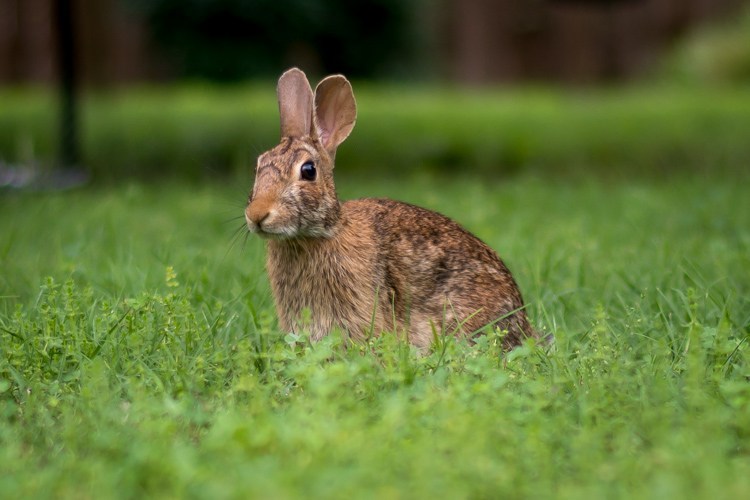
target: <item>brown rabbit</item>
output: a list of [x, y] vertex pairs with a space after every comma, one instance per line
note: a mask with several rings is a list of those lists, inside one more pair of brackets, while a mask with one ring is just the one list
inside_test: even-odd
[[[470, 335], [490, 324], [507, 331], [503, 345], [508, 349], [519, 344], [524, 337], [537, 335], [527, 321], [522, 297], [510, 272], [492, 249], [448, 217], [419, 207], [387, 199], [363, 199], [339, 202], [333, 180], [335, 152], [355, 126], [356, 105], [350, 83], [341, 75], [330, 75], [319, 83], [314, 94], [304, 73], [295, 67], [281, 75], [277, 86], [282, 138], [279, 145], [258, 157], [255, 181], [245, 213], [249, 231], [267, 239], [267, 267], [281, 327], [289, 331], [307, 330], [315, 341], [338, 327], [355, 339], [388, 331], [406, 335], [411, 343], [423, 350], [430, 346], [436, 334]], [[310, 310], [306, 321], [302, 319], [304, 309]]]

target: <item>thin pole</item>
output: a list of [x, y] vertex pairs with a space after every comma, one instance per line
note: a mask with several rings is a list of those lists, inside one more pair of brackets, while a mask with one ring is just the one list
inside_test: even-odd
[[74, 32], [73, 6], [71, 0], [55, 0], [55, 20], [57, 28], [57, 56], [60, 74], [59, 86], [61, 105], [59, 128], [60, 140], [60, 157], [61, 167], [66, 169], [73, 168], [79, 164], [79, 158], [77, 108], [76, 52]]

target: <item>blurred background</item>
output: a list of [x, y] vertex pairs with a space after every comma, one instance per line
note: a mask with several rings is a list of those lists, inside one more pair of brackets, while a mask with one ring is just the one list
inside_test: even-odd
[[278, 130], [274, 91], [275, 78], [289, 66], [301, 66], [313, 79], [338, 71], [353, 79], [360, 104], [360, 124], [352, 137], [353, 146], [341, 149], [353, 169], [448, 169], [457, 165], [492, 173], [618, 167], [661, 171], [673, 168], [700, 168], [708, 163], [747, 165], [747, 87], [750, 83], [750, 2], [741, 0], [297, 0], [0, 0], [0, 186], [22, 185], [39, 173], [66, 169], [70, 175], [50, 181], [61, 184], [135, 176], [197, 176], [230, 174], [249, 169], [255, 155], [274, 144]]

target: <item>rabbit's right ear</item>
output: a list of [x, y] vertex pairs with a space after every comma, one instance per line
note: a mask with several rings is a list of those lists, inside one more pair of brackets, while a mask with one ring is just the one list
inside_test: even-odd
[[278, 81], [277, 92], [281, 124], [281, 137], [302, 137], [311, 135], [313, 107], [313, 95], [311, 87], [304, 72], [295, 67], [284, 72]]
[[318, 137], [322, 144], [329, 153], [334, 156], [336, 149], [348, 136], [354, 127], [356, 119], [356, 104], [351, 85], [343, 75], [331, 75], [322, 80], [315, 89], [315, 100], [314, 123]]

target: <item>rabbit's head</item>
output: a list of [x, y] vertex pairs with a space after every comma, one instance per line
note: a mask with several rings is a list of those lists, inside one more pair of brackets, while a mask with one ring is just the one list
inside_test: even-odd
[[296, 67], [287, 71], [280, 77], [277, 88], [281, 125], [281, 141], [279, 145], [263, 154], [257, 160], [255, 182], [244, 213], [249, 231], [264, 237], [281, 238], [312, 237], [327, 237], [332, 236], [339, 218], [340, 205], [336, 195], [333, 177], [335, 150], [347, 137], [354, 127], [356, 116], [356, 105], [350, 83], [341, 75], [328, 76], [318, 84], [314, 94], [304, 73]]

